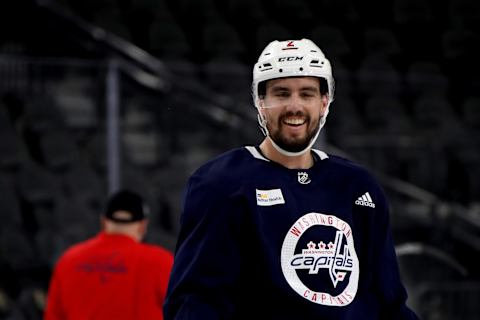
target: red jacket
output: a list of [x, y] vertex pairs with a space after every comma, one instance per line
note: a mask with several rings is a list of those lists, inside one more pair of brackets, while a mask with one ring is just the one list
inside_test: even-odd
[[113, 319], [117, 320], [126, 319], [163, 319], [162, 309], [170, 273], [173, 262], [173, 254], [161, 248], [136, 242], [131, 237], [120, 235], [112, 235], [101, 232], [95, 237], [72, 247], [61, 257], [55, 268], [49, 288], [47, 304], [45, 312], [45, 320], [76, 320]]

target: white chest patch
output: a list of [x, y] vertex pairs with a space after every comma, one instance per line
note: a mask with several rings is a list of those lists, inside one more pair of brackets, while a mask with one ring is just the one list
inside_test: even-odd
[[[336, 306], [341, 307], [350, 304], [354, 299], [358, 289], [359, 271], [359, 263], [355, 250], [353, 237], [351, 228], [348, 223], [335, 216], [312, 212], [304, 215], [297, 220], [288, 231], [283, 243], [281, 254], [281, 265], [284, 276], [291, 288], [304, 298], [313, 303], [329, 306]], [[318, 292], [306, 286], [298, 275], [296, 270], [307, 269], [309, 277], [314, 277], [323, 272], [328, 274], [334, 288], [341, 284], [344, 289], [336, 295], [325, 292]], [[297, 244], [304, 232], [313, 227], [333, 228], [336, 232], [333, 239], [308, 239], [307, 247], [296, 253]]]
[[262, 206], [270, 206], [280, 204], [284, 204], [285, 202], [281, 189], [277, 189], [263, 190], [256, 189], [256, 193], [257, 205]]

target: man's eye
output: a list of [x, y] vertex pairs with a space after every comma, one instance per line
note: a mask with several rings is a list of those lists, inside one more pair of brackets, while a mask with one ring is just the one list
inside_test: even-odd
[[306, 98], [314, 97], [314, 94], [312, 93], [304, 92], [306, 93], [302, 93], [302, 96]]

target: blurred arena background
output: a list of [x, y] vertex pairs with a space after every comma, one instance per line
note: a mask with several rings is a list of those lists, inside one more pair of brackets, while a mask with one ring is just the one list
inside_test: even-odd
[[331, 61], [337, 83], [336, 98], [318, 148], [357, 160], [370, 169], [381, 181], [391, 201], [392, 224], [402, 275], [410, 293], [410, 306], [424, 319], [477, 319], [480, 312], [480, 87], [480, 2], [475, 0], [270, 0], [17, 0], [0, 2], [0, 319], [40, 319], [52, 266], [65, 248], [98, 232], [98, 215], [107, 194], [121, 185], [141, 192], [149, 201], [153, 214], [147, 240], [174, 250], [183, 185], [189, 175], [202, 161], [234, 147], [261, 141], [250, 96], [251, 68], [268, 40], [310, 38], [317, 42]]

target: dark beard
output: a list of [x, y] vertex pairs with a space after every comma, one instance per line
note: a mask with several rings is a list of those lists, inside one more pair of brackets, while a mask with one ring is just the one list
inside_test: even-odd
[[[282, 136], [281, 132], [281, 128], [284, 124], [283, 123], [283, 119], [293, 114], [285, 114], [280, 117], [277, 125], [278, 130], [274, 132], [269, 128], [270, 138], [282, 149], [286, 151], [295, 153], [302, 151], [307, 148], [310, 142], [313, 138], [319, 129], [319, 121], [313, 126], [313, 130], [308, 131], [306, 137], [301, 140], [289, 140]], [[307, 114], [306, 124], [307, 122], [307, 131], [309, 128], [311, 119]]]

